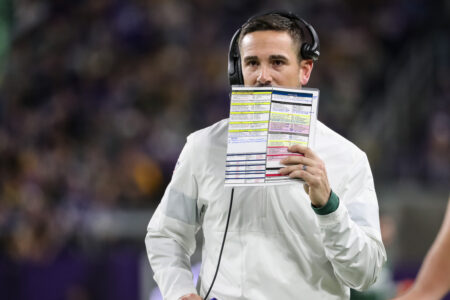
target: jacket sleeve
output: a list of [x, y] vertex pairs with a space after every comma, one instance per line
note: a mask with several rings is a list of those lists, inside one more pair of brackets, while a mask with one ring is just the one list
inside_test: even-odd
[[148, 225], [145, 241], [149, 261], [154, 273], [154, 278], [159, 287], [164, 299], [175, 300], [186, 294], [197, 293], [193, 281], [193, 277], [190, 266], [190, 256], [194, 253], [196, 245], [195, 235], [199, 227], [197, 213], [197, 183], [194, 174], [195, 161], [193, 160], [194, 154], [194, 144], [190, 136], [178, 160], [170, 183], [166, 189], [163, 197]]
[[379, 221], [378, 204], [371, 171], [366, 155], [363, 153], [355, 162], [346, 176], [344, 186], [339, 192], [340, 204], [335, 211], [327, 215], [317, 215], [326, 255], [333, 267], [336, 277], [346, 285], [357, 290], [365, 290], [375, 282], [386, 259], [386, 254], [381, 238]]

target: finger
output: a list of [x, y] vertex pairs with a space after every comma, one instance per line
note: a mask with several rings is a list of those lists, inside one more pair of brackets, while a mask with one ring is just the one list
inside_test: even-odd
[[287, 165], [297, 164], [301, 164], [309, 166], [313, 166], [316, 164], [314, 160], [313, 159], [302, 156], [288, 156], [280, 161], [280, 163]]
[[308, 172], [301, 170], [296, 170], [290, 173], [289, 172], [289, 177], [292, 178], [299, 178], [304, 180], [309, 187], [316, 187], [319, 185], [320, 181], [320, 180], [319, 176], [314, 175]]
[[325, 174], [324, 173], [319, 167], [311, 166], [306, 166], [306, 169], [302, 168], [304, 167], [302, 165], [301, 169], [313, 175], [321, 177]]
[[324, 175], [323, 174], [323, 172], [320, 168], [311, 166], [307, 166], [302, 164], [297, 164], [299, 165], [292, 165], [284, 167], [279, 170], [279, 173], [283, 175], [288, 175], [293, 172], [300, 170], [307, 172], [313, 175], [320, 176]]
[[293, 172], [298, 170], [302, 170], [303, 169], [303, 165], [299, 164], [297, 165], [293, 165], [284, 167], [279, 170], [280, 174], [284, 175], [288, 175]]
[[289, 146], [288, 151], [290, 152], [294, 152], [302, 154], [306, 155], [304, 156], [315, 159], [313, 158], [318, 158], [314, 152], [309, 148], [300, 144], [296, 144]]

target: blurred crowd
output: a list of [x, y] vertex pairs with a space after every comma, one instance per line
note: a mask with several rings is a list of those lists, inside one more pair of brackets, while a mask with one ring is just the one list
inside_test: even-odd
[[[93, 1], [35, 0], [8, 0], [11, 15], [9, 24], [10, 42], [0, 81], [0, 231], [3, 253], [15, 258], [39, 261], [64, 246], [83, 229], [85, 211], [100, 210], [154, 208], [162, 195], [187, 134], [228, 116], [229, 87], [226, 73], [228, 44], [233, 33], [248, 17], [259, 11], [277, 8], [292, 10], [310, 22], [319, 33], [322, 55], [314, 70], [309, 86], [321, 90], [319, 119], [363, 148], [369, 154], [377, 185], [407, 176], [420, 183], [448, 185], [450, 177], [449, 105], [450, 87], [449, 43], [448, 36], [450, 6], [447, 1], [405, 0], [384, 1], [326, 0], [317, 1], [157, 0], [97, 0]], [[416, 60], [428, 53], [433, 59], [429, 64], [431, 76], [424, 78], [418, 76], [411, 78], [417, 89], [427, 81], [432, 88], [398, 101], [409, 109], [390, 118], [373, 120], [373, 114], [383, 115], [392, 105], [394, 91], [412, 87], [391, 85], [395, 76], [412, 76], [417, 73], [401, 71], [415, 65]], [[410, 46], [420, 43], [430, 43], [426, 53], [415, 53], [409, 61]], [[391, 129], [398, 134], [388, 134]]]

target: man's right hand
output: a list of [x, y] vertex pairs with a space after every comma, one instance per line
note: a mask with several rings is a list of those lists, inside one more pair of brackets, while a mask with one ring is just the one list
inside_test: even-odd
[[187, 294], [189, 295], [185, 295], [178, 299], [181, 300], [203, 300], [199, 295], [195, 294]]

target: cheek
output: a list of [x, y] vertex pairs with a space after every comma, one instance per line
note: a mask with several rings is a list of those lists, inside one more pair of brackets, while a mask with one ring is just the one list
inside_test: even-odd
[[299, 71], [295, 69], [290, 69], [290, 70], [284, 73], [282, 77], [283, 77], [284, 84], [289, 86], [292, 87], [297, 87], [300, 83], [301, 76]]
[[244, 79], [244, 84], [251, 83], [255, 80], [255, 72], [253, 72], [247, 68], [248, 69], [243, 69], [242, 72]]

